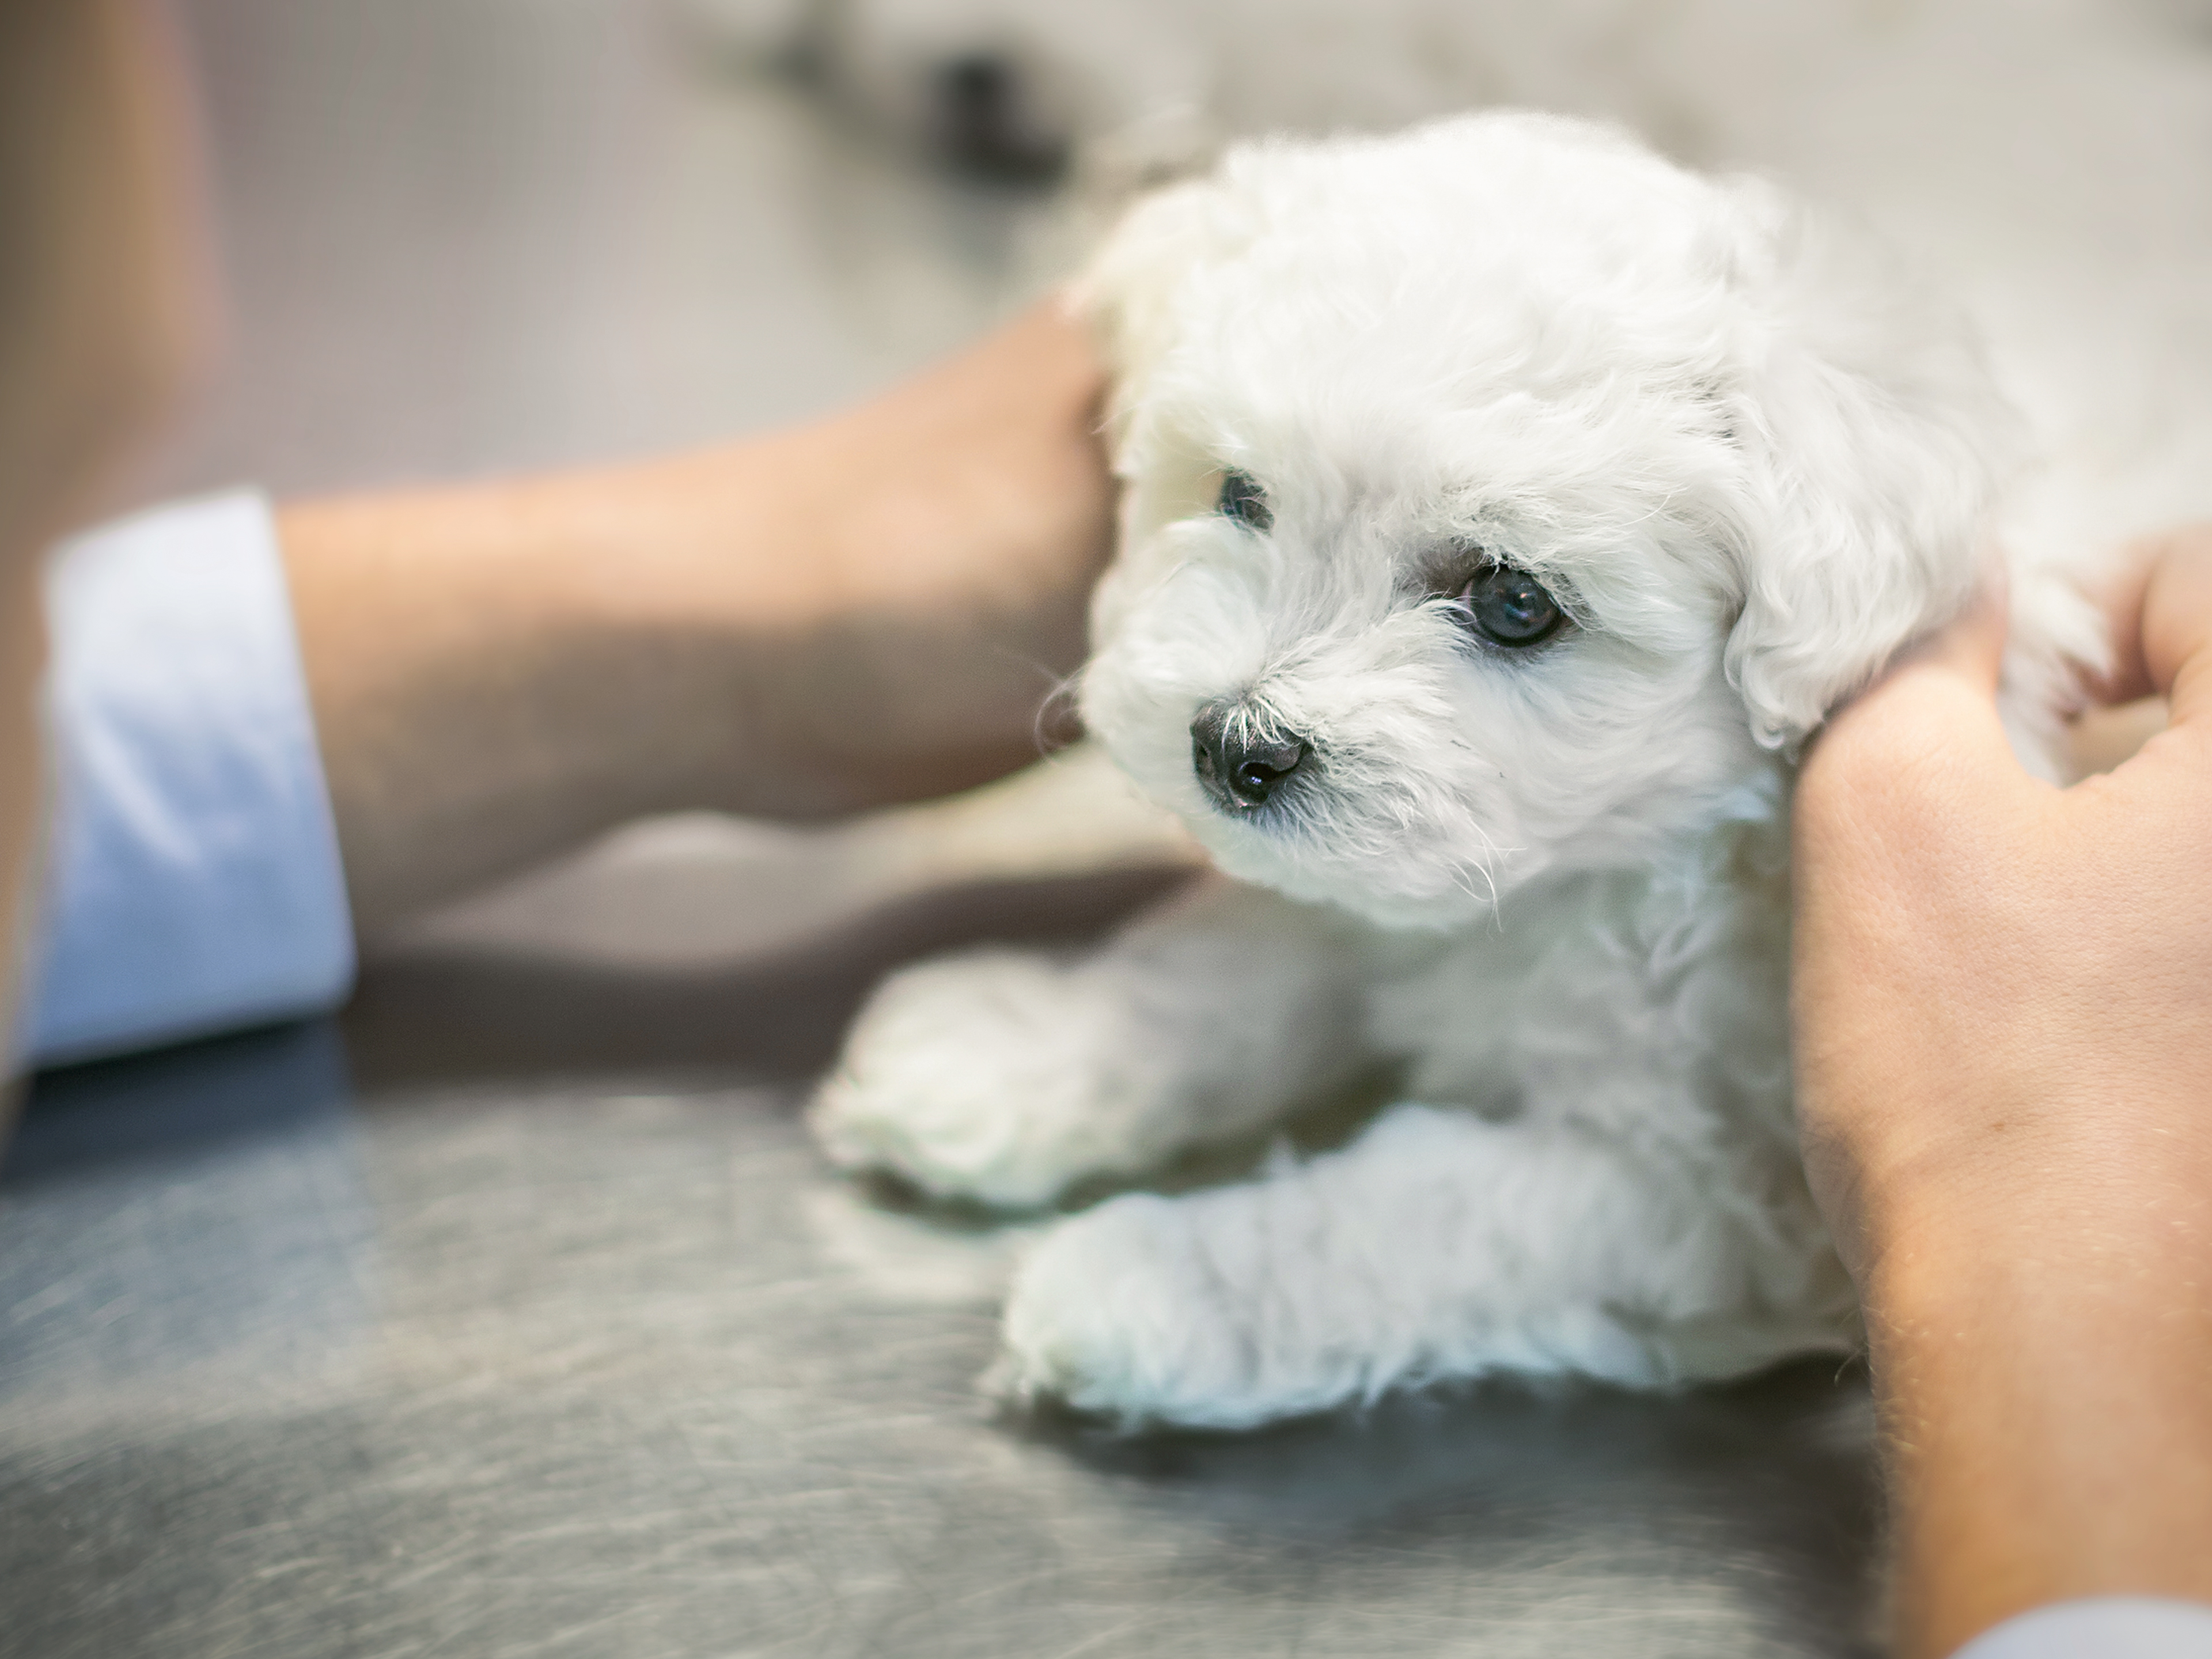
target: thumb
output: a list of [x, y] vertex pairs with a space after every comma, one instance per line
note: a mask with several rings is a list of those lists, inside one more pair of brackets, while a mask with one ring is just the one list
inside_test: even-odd
[[1866, 744], [1886, 750], [1902, 742], [1917, 750], [1934, 745], [1954, 755], [1978, 750], [2010, 752], [1995, 702], [2006, 641], [2007, 600], [2001, 574], [1992, 574], [1957, 618], [1901, 651], [1874, 684], [1830, 718], [1815, 749]]
[[[1905, 870], [1938, 852], [1966, 824], [1987, 823], [2038, 787], [2013, 752], [1999, 714], [1996, 695], [2005, 645], [2007, 612], [2003, 588], [1992, 581], [1951, 623], [1901, 653], [1881, 678], [1832, 717], [1802, 758], [1793, 811], [1797, 899], [1801, 906], [1846, 890], [1871, 869]], [[1858, 872], [1837, 889], [1838, 872]]]
[[2008, 591], [2001, 567], [1988, 573], [1968, 606], [1948, 624], [1905, 649], [1893, 660], [1887, 678], [1922, 670], [1945, 676], [1994, 700], [2001, 673], [2008, 629]]
[[2212, 524], [2177, 532], [2160, 545], [2144, 586], [2138, 630], [2144, 667], [2152, 689], [2168, 698], [2171, 725], [2212, 734]]

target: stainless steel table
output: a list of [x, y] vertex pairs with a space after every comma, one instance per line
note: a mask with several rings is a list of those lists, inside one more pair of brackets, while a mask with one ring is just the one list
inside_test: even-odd
[[[1248, 1436], [1115, 1438], [1077, 1422], [998, 1420], [975, 1395], [1011, 1239], [973, 1221], [915, 1214], [832, 1178], [811, 1154], [795, 1110], [859, 995], [902, 956], [971, 939], [1079, 937], [1171, 879], [1133, 854], [1085, 872], [1008, 868], [958, 810], [806, 836], [740, 825], [664, 825], [428, 926], [372, 962], [344, 1020], [247, 1035], [44, 1079], [0, 1182], [0, 1651], [54, 1659], [173, 1656], [1043, 1656], [1836, 1655], [1866, 1652], [1874, 1516], [1863, 1383], [1821, 1365], [1674, 1400], [1498, 1387]], [[308, 489], [534, 464], [701, 438], [825, 407], [957, 340], [1017, 300], [1040, 203], [939, 181], [851, 141], [786, 91], [718, 73], [663, 15], [604, 0], [205, 0], [180, 12], [205, 76], [235, 314], [233, 364], [163, 465], [164, 489], [242, 477]]]
[[[406, 1050], [417, 1017], [398, 963], [365, 987], [363, 1058], [349, 1082], [341, 1030], [324, 1023], [51, 1078], [41, 1088], [0, 1187], [1, 1647], [36, 1656], [465, 1654], [900, 1656], [1826, 1655], [1863, 1652], [1870, 1512], [1863, 1390], [1826, 1365], [1674, 1401], [1500, 1387], [1249, 1436], [1114, 1437], [1078, 1423], [995, 1420], [971, 1386], [991, 1354], [999, 1240], [873, 1204], [820, 1169], [795, 1121], [791, 1049], [766, 1066], [704, 1056], [682, 1018], [668, 1029], [687, 1066], [655, 1072], [630, 998], [580, 999], [541, 1068], [501, 1012], [517, 994], [492, 962], [437, 973], [442, 1019], [504, 1034], [499, 1065], [425, 1065]], [[860, 975], [805, 997], [825, 1033]], [[618, 1066], [588, 1064], [595, 1030]]]

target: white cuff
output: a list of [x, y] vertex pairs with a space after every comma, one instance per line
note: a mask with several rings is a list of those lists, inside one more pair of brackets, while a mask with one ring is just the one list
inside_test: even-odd
[[1984, 1632], [1953, 1656], [1953, 1659], [2212, 1659], [2212, 1607], [2159, 1598], [2115, 1596], [2074, 1601], [2033, 1610]]
[[33, 1063], [49, 1064], [327, 1009], [344, 998], [356, 962], [342, 868], [271, 514], [262, 496], [243, 491], [166, 507], [100, 529], [63, 550], [48, 583], [52, 644], [46, 700], [56, 792], [26, 1028], [17, 1050]]

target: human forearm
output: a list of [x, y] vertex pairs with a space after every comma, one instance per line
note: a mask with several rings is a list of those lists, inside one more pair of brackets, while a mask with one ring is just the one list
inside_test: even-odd
[[[720, 802], [737, 793], [721, 768], [736, 766], [770, 739], [738, 731], [741, 677], [798, 623], [759, 596], [749, 617], [686, 618], [674, 611], [665, 533], [621, 505], [634, 486], [619, 472], [287, 508], [280, 520], [305, 663], [357, 923], [365, 933], [416, 907], [577, 842], [632, 814]], [[734, 526], [742, 550], [774, 532], [741, 522]]]
[[1034, 756], [1036, 709], [1080, 653], [1082, 599], [1105, 545], [1109, 487], [1093, 432], [1101, 374], [1075, 325], [1040, 310], [966, 356], [855, 413], [793, 434], [634, 466], [429, 493], [295, 506], [281, 520], [301, 640], [357, 921], [365, 931], [644, 812], [694, 807], [811, 817], [939, 793], [988, 779]]
[[2078, 1597], [2130, 1594], [2212, 1600], [2212, 1246], [2202, 1194], [2160, 1193], [2117, 1170], [2101, 1203], [2081, 1211], [2025, 1191], [1915, 1218], [1868, 1279], [1865, 1290], [1893, 1532], [1895, 1622], [1901, 1656], [1945, 1656], [1977, 1633], [2034, 1607]]

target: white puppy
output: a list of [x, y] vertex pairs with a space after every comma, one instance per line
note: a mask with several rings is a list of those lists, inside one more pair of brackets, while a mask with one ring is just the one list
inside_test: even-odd
[[[1643, 1386], [1722, 1376], [1856, 1335], [1854, 1301], [1804, 1185], [1792, 1127], [1785, 1022], [1787, 804], [1796, 746], [1899, 647], [1956, 613], [1990, 557], [1990, 515], [2019, 441], [1961, 323], [1876, 255], [1753, 181], [1695, 177], [1609, 131], [1551, 117], [1491, 113], [1382, 138], [1258, 144], [1137, 207], [1082, 285], [1118, 371], [1112, 440], [1125, 489], [1120, 559], [1098, 592], [1081, 702], [1088, 727], [1147, 792], [1182, 815], [1229, 878], [1075, 961], [1000, 951], [919, 966], [890, 980], [862, 1016], [812, 1120], [834, 1158], [991, 1205], [1038, 1206], [1089, 1177], [1139, 1176], [1190, 1146], [1248, 1136], [1382, 1063], [1396, 1068], [1398, 1101], [1344, 1148], [1195, 1194], [1117, 1196], [1053, 1228], [1018, 1274], [1006, 1316], [1006, 1382], [1122, 1418], [1236, 1427], [1438, 1378], [1564, 1370]], [[2045, 568], [2013, 570], [2014, 729], [2034, 763], [2070, 671], [2100, 649], [2088, 606]]]

